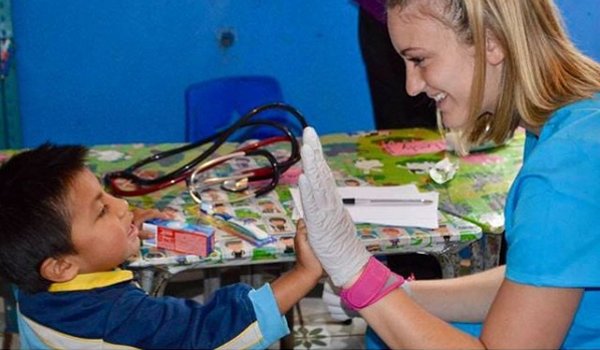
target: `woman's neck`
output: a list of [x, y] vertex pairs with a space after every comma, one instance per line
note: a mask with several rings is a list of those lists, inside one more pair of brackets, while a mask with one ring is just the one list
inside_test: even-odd
[[534, 134], [539, 137], [541, 131], [541, 127], [536, 127], [529, 125], [521, 119], [518, 125], [524, 128], [529, 132]]

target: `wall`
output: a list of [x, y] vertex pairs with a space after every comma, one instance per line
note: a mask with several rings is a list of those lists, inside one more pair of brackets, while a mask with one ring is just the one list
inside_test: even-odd
[[[281, 82], [286, 100], [301, 110], [320, 132], [372, 128], [368, 92], [356, 42], [356, 8], [347, 1], [338, 1], [327, 7], [320, 0], [294, 0], [276, 1], [254, 0], [233, 1], [223, 0], [61, 0], [60, 4], [52, 0], [15, 1], [13, 8], [14, 27], [19, 46], [17, 55], [23, 132], [26, 146], [36, 145], [48, 139], [58, 142], [106, 143], [183, 141], [184, 131], [184, 88], [191, 83], [220, 76], [240, 74], [266, 74], [276, 76]], [[236, 38], [231, 49], [219, 47], [218, 34], [227, 28], [234, 31]]]
[[[16, 55], [24, 146], [31, 147], [47, 140], [62, 143], [102, 144], [106, 143], [182, 141], [184, 136], [184, 114], [183, 93], [186, 86], [194, 82], [227, 75], [246, 74], [264, 74], [276, 76], [281, 82], [286, 100], [301, 110], [320, 133], [371, 129], [373, 125], [367, 85], [357, 43], [357, 10], [350, 0], [327, 1], [327, 6], [320, 0], [60, 0], [13, 1], [13, 23], [17, 46]], [[594, 37], [599, 31], [598, 10], [594, 0], [561, 0], [558, 4], [567, 10], [566, 20], [578, 44], [596, 58], [600, 60], [600, 41]], [[219, 33], [230, 29], [236, 36], [232, 47], [225, 49], [219, 45]]]
[[561, 12], [569, 34], [574, 43], [585, 53], [593, 58], [597, 61], [600, 61], [600, 8], [598, 0], [555, 0]]

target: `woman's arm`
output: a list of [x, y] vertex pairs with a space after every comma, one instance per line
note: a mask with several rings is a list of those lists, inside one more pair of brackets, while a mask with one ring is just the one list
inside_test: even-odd
[[573, 288], [546, 288], [520, 284], [505, 279], [487, 316], [481, 338], [482, 342], [490, 347], [499, 348], [511, 348], [531, 349], [535, 348], [548, 349], [554, 349], [560, 347], [569, 329], [582, 297], [583, 289]]
[[[571, 323], [580, 301], [582, 293], [581, 289], [553, 288], [542, 288], [519, 284], [504, 279], [489, 308], [485, 293], [467, 293], [466, 297], [460, 294], [466, 290], [458, 285], [459, 279], [447, 281], [451, 289], [445, 291], [447, 305], [441, 300], [445, 290], [435, 292], [433, 284], [426, 287], [417, 286], [415, 294], [417, 304], [401, 289], [396, 290], [374, 304], [362, 309], [360, 313], [381, 338], [392, 348], [445, 348], [529, 348], [558, 348], [562, 343]], [[478, 339], [463, 333], [432, 313], [436, 313], [441, 317], [452, 319], [464, 316], [473, 317], [488, 310], [481, 337]], [[476, 287], [471, 284], [481, 277], [491, 277], [499, 268], [491, 271], [488, 276], [472, 276], [474, 280], [466, 281], [465, 286]], [[491, 284], [481, 286], [493, 290]], [[468, 297], [473, 295], [473, 299], [469, 302]], [[453, 301], [460, 304], [451, 305]]]
[[502, 266], [472, 275], [457, 278], [447, 279], [414, 281], [410, 282], [411, 298], [430, 313], [446, 321], [453, 322], [483, 322], [504, 278], [505, 267]]

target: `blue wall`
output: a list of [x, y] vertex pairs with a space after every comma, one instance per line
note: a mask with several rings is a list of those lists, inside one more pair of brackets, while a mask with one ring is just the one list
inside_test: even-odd
[[573, 41], [582, 51], [596, 60], [600, 62], [600, 2], [597, 0], [555, 0], [561, 12], [569, 33]]
[[[326, 1], [319, 0], [42, 0], [15, 0], [13, 4], [13, 22], [17, 48], [16, 55], [24, 145], [30, 147], [46, 141], [92, 144], [110, 143], [183, 141], [184, 135], [184, 110], [183, 93], [186, 86], [194, 82], [227, 75], [248, 74], [273, 75], [280, 80], [287, 101], [300, 109], [320, 133], [371, 129], [373, 125], [367, 85], [357, 43], [357, 10], [350, 0]], [[600, 59], [599, 21], [596, 0], [563, 0], [558, 2], [565, 11], [566, 21], [578, 45], [595, 58]], [[236, 37], [233, 46], [226, 48], [219, 46], [219, 34], [230, 29]]]
[[[356, 42], [356, 8], [346, 0], [323, 6], [321, 0], [151, 0], [30, 0], [13, 2], [13, 16], [15, 35], [18, 42], [17, 58], [24, 140], [26, 147], [45, 141], [93, 143], [182, 141], [184, 136], [184, 88], [191, 83], [220, 76], [242, 74], [264, 74], [276, 76], [281, 82], [286, 100], [298, 108], [323, 132], [371, 128], [370, 102]], [[237, 38], [230, 49], [219, 47], [219, 32], [232, 29]]]

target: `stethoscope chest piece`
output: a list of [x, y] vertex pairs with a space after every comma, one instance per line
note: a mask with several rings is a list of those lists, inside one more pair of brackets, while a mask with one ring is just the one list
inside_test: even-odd
[[221, 185], [221, 188], [227, 191], [232, 192], [241, 192], [245, 191], [249, 189], [249, 181], [247, 177], [243, 177], [245, 178], [237, 179], [232, 179], [224, 181]]

